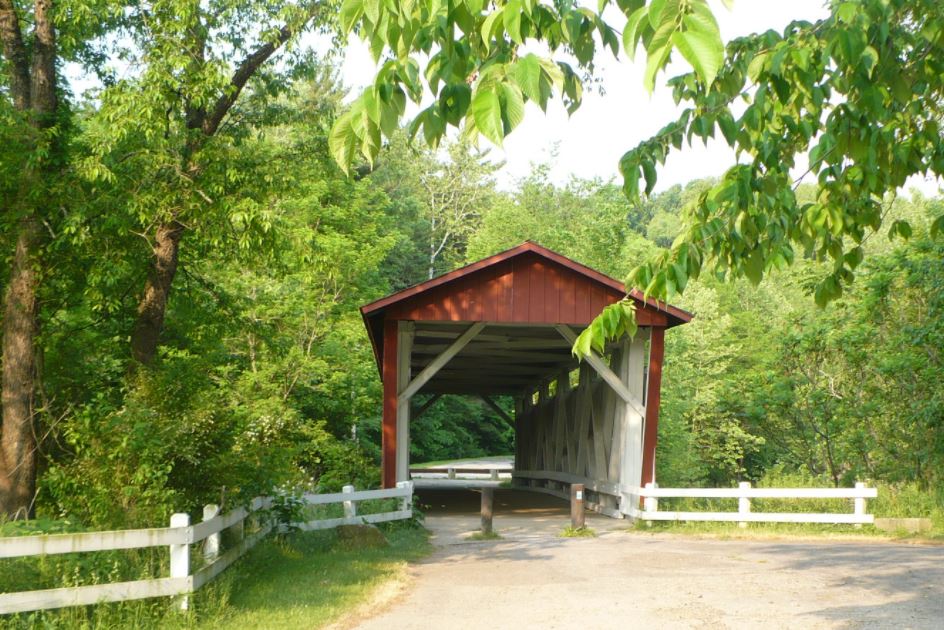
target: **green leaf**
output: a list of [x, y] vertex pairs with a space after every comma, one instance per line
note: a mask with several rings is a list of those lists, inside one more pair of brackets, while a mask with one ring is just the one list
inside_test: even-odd
[[674, 22], [668, 22], [661, 27], [654, 35], [647, 48], [647, 63], [644, 75], [644, 85], [650, 94], [653, 92], [655, 84], [655, 78], [659, 70], [663, 68], [667, 62], [672, 48], [671, 41], [671, 37], [674, 31]]
[[490, 48], [495, 26], [498, 20], [502, 18], [503, 8], [505, 7], [502, 7], [488, 15], [483, 22], [481, 30], [481, 34], [484, 47], [487, 53]]
[[502, 112], [505, 125], [503, 136], [509, 133], [520, 124], [524, 117], [524, 102], [521, 91], [516, 85], [505, 83], [500, 86], [500, 91], [502, 106]]
[[592, 331], [590, 326], [579, 334], [572, 348], [572, 353], [579, 358], [583, 358], [591, 354], [592, 344]]
[[377, 25], [380, 18], [381, 0], [363, 0], [364, 14], [370, 21], [372, 24]]
[[550, 87], [544, 79], [541, 63], [536, 55], [529, 53], [515, 63], [512, 76], [523, 93], [528, 99], [536, 103], [544, 110], [550, 94]]
[[349, 168], [353, 161], [354, 154], [357, 137], [354, 133], [352, 127], [352, 113], [349, 111], [337, 118], [332, 128], [328, 139], [329, 151], [336, 162], [345, 174], [349, 174]]
[[724, 60], [724, 44], [721, 40], [721, 34], [716, 24], [697, 21], [693, 16], [685, 16], [681, 21], [688, 29], [672, 34], [672, 42], [707, 85], [711, 85], [718, 73]]
[[476, 127], [480, 133], [495, 144], [501, 147], [504, 136], [501, 105], [499, 95], [490, 88], [481, 88], [473, 95], [470, 108]]
[[759, 248], [755, 248], [743, 262], [743, 270], [745, 275], [751, 283], [755, 286], [759, 284], [763, 276], [764, 268], [764, 257], [762, 252]]
[[340, 22], [342, 33], [349, 33], [360, 19], [364, 11], [364, 0], [344, 0], [341, 6], [340, 13]]
[[[724, 52], [719, 33], [710, 33], [690, 29], [685, 31], [672, 33], [672, 42], [692, 66], [701, 79], [709, 86], [714, 80], [723, 62], [723, 56]], [[686, 16], [685, 21], [689, 20]]]
[[519, 44], [523, 43], [521, 31], [521, 25], [522, 9], [520, 0], [509, 0], [505, 6], [502, 13], [504, 28], [513, 41]]
[[747, 72], [750, 79], [753, 83], [757, 83], [759, 77], [770, 54], [769, 52], [764, 52], [754, 56], [754, 57], [749, 64]]
[[647, 8], [644, 6], [637, 9], [629, 18], [623, 32], [623, 46], [626, 53], [630, 60], [634, 59], [636, 50], [641, 32], [640, 26], [647, 15]]

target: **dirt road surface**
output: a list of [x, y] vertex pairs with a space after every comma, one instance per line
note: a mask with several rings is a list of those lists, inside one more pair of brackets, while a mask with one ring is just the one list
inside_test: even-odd
[[463, 536], [477, 526], [472, 499], [443, 496], [426, 497], [433, 507], [428, 522], [438, 548], [432, 556], [410, 568], [411, 576], [401, 594], [357, 627], [364, 629], [429, 629], [700, 628], [904, 628], [944, 630], [944, 547], [852, 542], [730, 541], [625, 532], [626, 524], [601, 517], [587, 523], [601, 532], [599, 538], [563, 539], [554, 536], [568, 522], [561, 504], [533, 499], [524, 507], [505, 496], [505, 508], [496, 509], [495, 526], [506, 538], [492, 542], [467, 542]]

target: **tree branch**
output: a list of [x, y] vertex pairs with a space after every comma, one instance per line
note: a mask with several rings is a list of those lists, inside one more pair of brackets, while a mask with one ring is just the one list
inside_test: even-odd
[[264, 63], [284, 44], [295, 34], [304, 28], [310, 21], [316, 17], [322, 7], [320, 3], [316, 3], [311, 8], [306, 18], [296, 27], [287, 24], [282, 27], [274, 40], [263, 44], [243, 60], [236, 69], [231, 79], [229, 88], [225, 94], [218, 99], [203, 124], [203, 130], [206, 136], [213, 135], [249, 80]]

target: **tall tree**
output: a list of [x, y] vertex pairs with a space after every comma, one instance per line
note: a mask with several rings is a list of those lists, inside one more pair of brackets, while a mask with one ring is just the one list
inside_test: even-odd
[[[266, 70], [271, 59], [303, 31], [330, 19], [330, 0], [264, 4], [243, 0], [207, 4], [191, 0], [156, 4], [134, 6], [127, 20], [130, 45], [123, 53], [144, 68], [139, 76], [104, 90], [104, 114], [122, 122], [111, 143], [126, 141], [129, 135], [142, 134], [147, 142], [140, 150], [159, 160], [159, 172], [150, 169], [161, 189], [159, 202], [145, 209], [146, 234], [151, 247], [151, 260], [131, 336], [131, 354], [136, 363], [152, 364], [157, 354], [170, 292], [178, 269], [181, 241], [185, 233], [214, 210], [215, 196], [222, 191], [228, 174], [222, 161], [227, 141], [218, 139], [222, 132], [230, 137], [239, 133], [240, 121], [231, 116], [249, 81], [258, 80], [259, 91], [272, 93], [284, 88], [286, 73], [307, 59], [302, 55], [284, 58], [285, 68]], [[104, 153], [113, 146], [100, 147]], [[140, 134], [143, 124], [148, 133]]]
[[54, 184], [51, 180], [58, 156], [59, 144], [55, 132], [59, 102], [57, 74], [57, 45], [52, 0], [36, 0], [30, 15], [21, 17], [20, 8], [10, 0], [0, 0], [0, 36], [7, 75], [7, 87], [13, 108], [22, 124], [19, 132], [28, 136], [30, 158], [25, 163], [12, 196], [4, 199], [4, 210], [15, 234], [9, 279], [4, 296], [2, 356], [2, 433], [0, 437], [0, 514], [29, 516], [32, 512], [36, 480], [36, 435], [34, 401], [36, 371], [37, 295], [40, 270], [41, 226], [44, 216], [52, 210]]

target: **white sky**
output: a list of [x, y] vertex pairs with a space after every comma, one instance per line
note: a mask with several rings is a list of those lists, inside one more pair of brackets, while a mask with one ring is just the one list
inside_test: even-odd
[[[559, 152], [551, 173], [556, 182], [565, 182], [571, 175], [583, 178], [618, 178], [618, 160], [623, 153], [651, 135], [676, 118], [679, 111], [664, 83], [667, 78], [689, 70], [684, 61], [674, 61], [666, 74], [660, 75], [654, 95], [648, 95], [643, 86], [644, 55], [638, 54], [634, 64], [624, 59], [617, 63], [608, 51], [601, 59], [598, 74], [606, 91], [605, 96], [588, 90], [578, 111], [570, 118], [559, 103], [549, 106], [547, 115], [531, 103], [524, 121], [506, 140], [503, 148], [494, 148], [494, 158], [507, 162], [499, 175], [499, 184], [506, 188], [530, 171], [532, 162], [546, 162], [556, 142]], [[826, 0], [737, 0], [730, 11], [714, 0], [713, 6], [724, 40], [773, 28], [780, 30], [791, 21], [798, 19], [815, 20], [827, 15]], [[699, 141], [694, 147], [672, 152], [665, 166], [660, 168], [657, 191], [701, 177], [720, 175], [734, 160], [734, 155], [723, 141], [711, 141], [706, 148]], [[376, 67], [365, 45], [357, 40], [346, 48], [341, 75], [354, 96], [371, 81]], [[938, 191], [938, 183], [914, 178], [908, 182], [930, 196]], [[483, 146], [490, 144], [483, 138]]]

